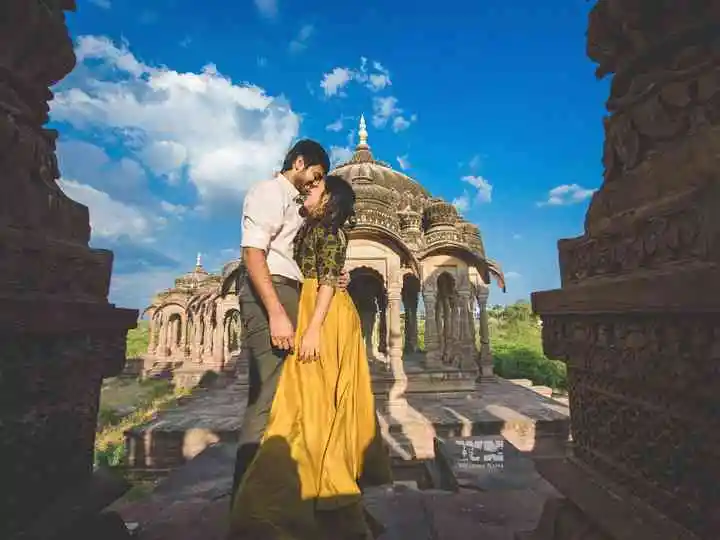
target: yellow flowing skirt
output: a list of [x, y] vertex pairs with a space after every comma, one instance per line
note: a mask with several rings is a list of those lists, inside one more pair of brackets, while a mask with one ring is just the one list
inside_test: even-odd
[[[390, 460], [378, 430], [369, 369], [358, 313], [350, 296], [344, 291], [337, 291], [332, 301], [321, 331], [320, 359], [303, 365], [293, 353], [285, 361], [271, 410], [268, 425], [258, 453], [248, 469], [234, 501], [229, 539], [283, 540], [360, 539], [371, 538], [372, 519], [363, 509], [359, 483], [377, 485], [391, 482]], [[315, 309], [318, 285], [317, 279], [305, 279], [300, 298], [295, 349], [299, 350], [300, 339]]]

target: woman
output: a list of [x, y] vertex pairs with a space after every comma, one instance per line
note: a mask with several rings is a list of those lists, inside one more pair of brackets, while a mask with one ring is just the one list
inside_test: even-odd
[[335, 285], [344, 266], [348, 242], [346, 230], [354, 224], [354, 192], [348, 183], [336, 176], [329, 176], [310, 189], [300, 211], [308, 218], [295, 239], [295, 258], [305, 277], [300, 298], [295, 349], [285, 362], [261, 447], [246, 474], [233, 504], [229, 538], [268, 540], [372, 539], [372, 531], [379, 534], [379, 526], [363, 508], [360, 485], [378, 485], [392, 482], [389, 455], [384, 447], [378, 430], [366, 351], [357, 311], [348, 293], [336, 289]]

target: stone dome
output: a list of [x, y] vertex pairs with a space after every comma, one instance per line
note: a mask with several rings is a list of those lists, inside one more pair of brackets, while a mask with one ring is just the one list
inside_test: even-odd
[[442, 199], [434, 198], [426, 208], [424, 217], [427, 229], [439, 226], [455, 226], [459, 219], [459, 216], [457, 210], [454, 205]]
[[200, 259], [200, 254], [198, 254], [195, 268], [190, 272], [184, 274], [175, 280], [175, 284], [176, 288], [197, 288], [203, 283], [213, 278], [212, 275], [209, 273], [202, 267]]
[[[364, 117], [361, 116], [359, 134], [359, 142], [351, 159], [335, 168], [331, 173], [343, 178], [354, 186], [370, 183], [385, 188], [398, 194], [408, 193], [415, 198], [426, 198], [430, 196], [426, 189], [410, 177], [392, 168], [389, 164], [374, 159], [367, 141], [367, 132]], [[365, 194], [356, 188], [358, 199], [362, 198]]]

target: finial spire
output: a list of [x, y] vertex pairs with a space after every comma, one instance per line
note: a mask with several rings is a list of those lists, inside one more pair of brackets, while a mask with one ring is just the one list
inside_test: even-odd
[[201, 265], [201, 254], [199, 251], [197, 254], [196, 263], [196, 267], [200, 267]]
[[364, 114], [361, 114], [359, 125], [359, 133], [358, 131], [359, 138], [359, 147], [368, 147], [368, 135], [366, 123], [364, 116]]

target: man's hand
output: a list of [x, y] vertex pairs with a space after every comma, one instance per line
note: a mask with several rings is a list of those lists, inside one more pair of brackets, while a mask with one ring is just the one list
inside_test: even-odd
[[345, 291], [350, 283], [350, 275], [347, 270], [343, 269], [341, 272], [337, 282], [337, 287], [341, 290]]
[[294, 329], [290, 320], [285, 312], [283, 311], [274, 314], [269, 315], [269, 327], [272, 346], [277, 349], [289, 351], [293, 348], [294, 342]]

